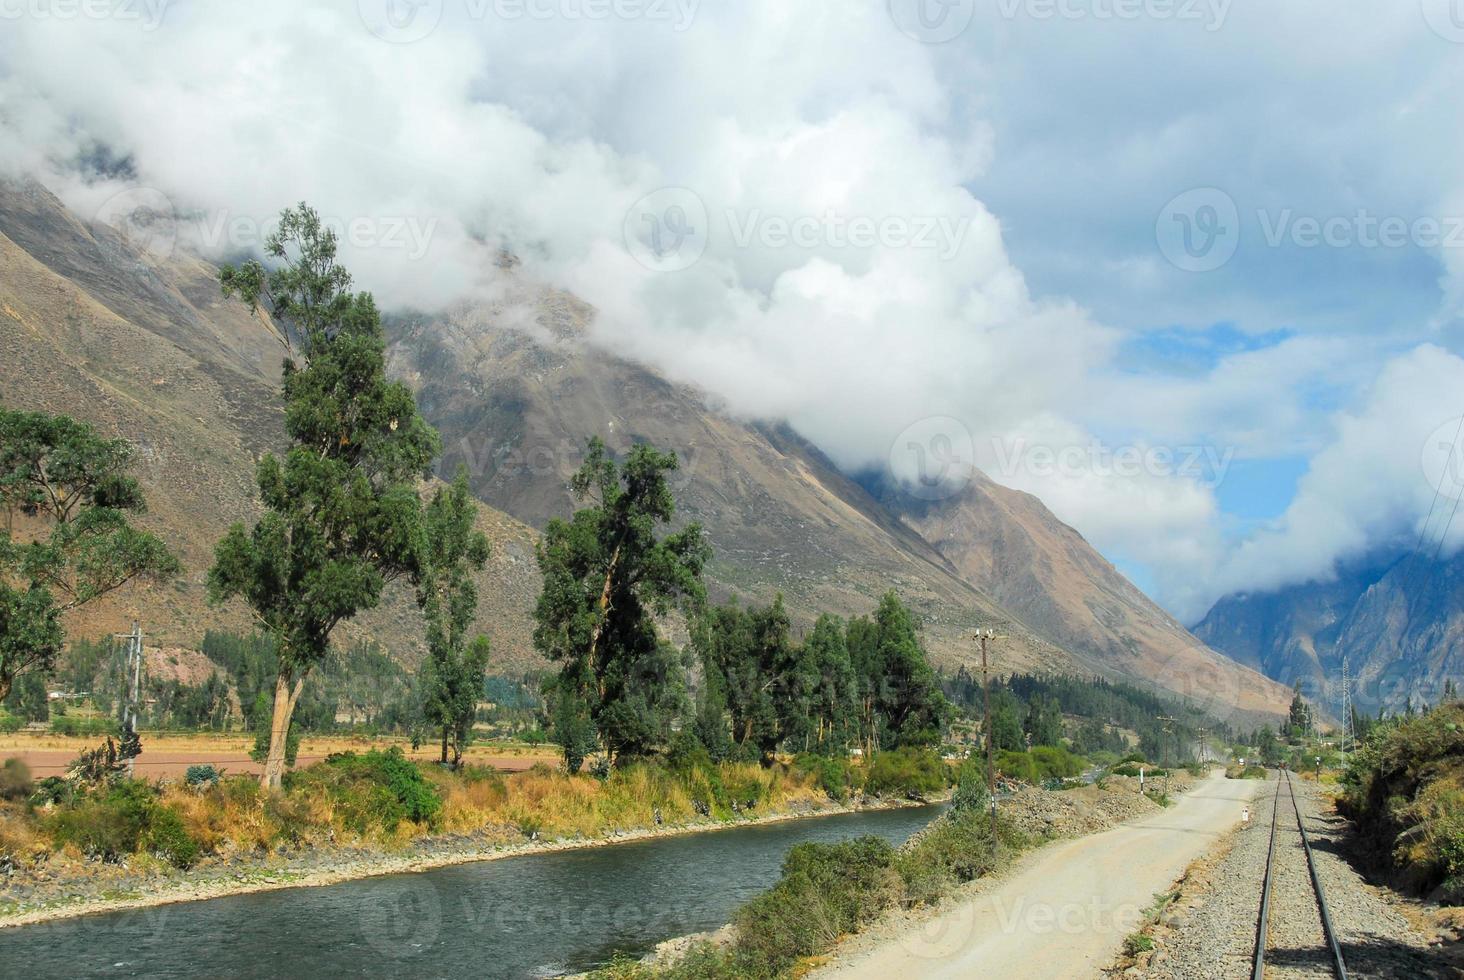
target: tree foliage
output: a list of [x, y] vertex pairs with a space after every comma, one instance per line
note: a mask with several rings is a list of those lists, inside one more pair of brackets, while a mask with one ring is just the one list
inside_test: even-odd
[[6, 534], [0, 546], [0, 701], [7, 695], [16, 677], [26, 671], [50, 672], [63, 641], [60, 616], [139, 579], [164, 580], [178, 574], [179, 564], [159, 538], [132, 525], [131, 518], [147, 510], [141, 488], [130, 474], [134, 448], [124, 440], [105, 440], [90, 425], [65, 416], [0, 409], [0, 503], [6, 510]]
[[587, 458], [570, 486], [581, 499], [592, 501], [567, 520], [551, 520], [536, 552], [545, 584], [535, 611], [535, 646], [560, 667], [556, 688], [562, 705], [583, 705], [611, 757], [645, 754], [666, 741], [684, 703], [679, 657], [657, 637], [654, 620], [677, 607], [692, 613], [705, 601], [701, 573], [711, 554], [699, 525], [693, 523], [676, 532], [657, 534], [674, 517], [675, 505], [666, 477], [678, 467], [676, 456], [643, 444], [634, 446], [621, 464], [610, 457], [601, 439], [590, 440]]
[[486, 535], [473, 529], [476, 511], [465, 470], [460, 470], [452, 486], [438, 490], [426, 509], [422, 523], [422, 553], [416, 587], [418, 603], [424, 614], [429, 655], [422, 674], [423, 714], [428, 723], [441, 730], [442, 762], [459, 765], [474, 721], [477, 704], [483, 694], [490, 646], [486, 635], [468, 636], [478, 607], [478, 591], [471, 573], [483, 570], [490, 552]]
[[257, 483], [266, 513], [251, 529], [236, 523], [218, 544], [208, 583], [213, 600], [242, 599], [249, 605], [260, 627], [275, 640], [278, 666], [265, 785], [278, 787], [282, 775], [284, 739], [306, 675], [324, 658], [335, 626], [377, 603], [388, 580], [415, 572], [421, 511], [416, 485], [440, 450], [438, 436], [420, 416], [409, 387], [386, 379], [384, 336], [377, 308], [369, 292], [352, 292], [350, 274], [336, 263], [336, 239], [314, 210], [303, 204], [283, 212], [279, 229], [267, 241], [267, 254], [279, 264], [270, 272], [255, 261], [221, 272], [223, 294], [267, 305], [286, 348], [283, 375], [285, 426], [291, 445], [283, 459], [267, 453], [257, 467]]

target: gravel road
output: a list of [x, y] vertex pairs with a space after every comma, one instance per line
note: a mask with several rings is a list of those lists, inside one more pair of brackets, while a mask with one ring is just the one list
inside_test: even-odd
[[997, 977], [1084, 978], [1098, 976], [1140, 922], [1155, 893], [1168, 889], [1190, 863], [1238, 823], [1243, 808], [1261, 787], [1256, 781], [1228, 780], [1218, 773], [1198, 783], [1172, 807], [1097, 834], [1046, 846], [1006, 877], [991, 883], [988, 891], [944, 910], [871, 949], [847, 950], [816, 976], [830, 980], [888, 980], [905, 977], [936, 978]]
[[[1164, 924], [1151, 932], [1158, 946], [1151, 960], [1131, 974], [1169, 980], [1226, 980], [1249, 977], [1275, 792], [1281, 793], [1266, 977], [1282, 980], [1333, 976], [1291, 801], [1283, 786], [1272, 779], [1256, 802], [1254, 827], [1231, 835], [1228, 852], [1211, 867], [1201, 869], [1179, 904], [1164, 916]], [[1429, 951], [1425, 941], [1391, 905], [1389, 893], [1366, 884], [1339, 853], [1344, 822], [1320, 798], [1313, 784], [1296, 778], [1293, 784], [1332, 918], [1351, 978], [1425, 978], [1454, 976]]]

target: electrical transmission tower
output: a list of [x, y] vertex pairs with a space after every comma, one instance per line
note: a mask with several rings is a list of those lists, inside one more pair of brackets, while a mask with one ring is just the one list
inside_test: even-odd
[[1342, 679], [1341, 708], [1343, 719], [1342, 744], [1341, 748], [1344, 766], [1350, 751], [1355, 734], [1353, 724], [1353, 714], [1350, 690], [1350, 676], [1348, 658], [1344, 656], [1342, 662]]

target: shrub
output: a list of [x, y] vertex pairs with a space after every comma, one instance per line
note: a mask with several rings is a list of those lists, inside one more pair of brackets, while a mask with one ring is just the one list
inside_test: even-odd
[[832, 799], [841, 802], [848, 799], [852, 791], [858, 788], [860, 773], [846, 758], [842, 758], [805, 753], [795, 757], [794, 764], [796, 770], [813, 778], [821, 790]]
[[305, 795], [320, 791], [328, 798], [341, 822], [348, 828], [363, 835], [378, 827], [388, 832], [393, 832], [404, 819], [423, 824], [431, 824], [441, 810], [441, 797], [415, 764], [406, 758], [397, 746], [385, 751], [372, 750], [364, 754], [348, 752], [329, 755], [323, 764], [291, 774], [289, 785], [292, 792]]
[[984, 773], [973, 762], [969, 761], [962, 766], [957, 778], [957, 783], [952, 799], [952, 811], [959, 814], [969, 811], [984, 812], [989, 805], [990, 797]]
[[155, 804], [149, 811], [148, 824], [143, 841], [146, 849], [181, 869], [189, 868], [197, 861], [201, 847], [188, 833], [179, 814], [169, 807]]
[[888, 841], [872, 836], [833, 844], [807, 843], [792, 847], [784, 861], [781, 878], [775, 886], [744, 905], [736, 915], [740, 950], [763, 972], [774, 975], [799, 958], [828, 949], [840, 935], [854, 931], [897, 902], [902, 894], [902, 883], [894, 867], [895, 853]]
[[946, 786], [948, 771], [943, 761], [931, 749], [901, 748], [878, 753], [870, 764], [865, 781], [865, 791], [877, 796], [895, 796], [926, 795], [938, 792]]
[[153, 789], [143, 780], [125, 780], [57, 812], [49, 821], [53, 839], [57, 846], [72, 844], [89, 856], [112, 862], [143, 850], [155, 853], [181, 869], [191, 866], [199, 856], [199, 845], [187, 832], [178, 813], [159, 802]]
[[194, 787], [208, 787], [219, 782], [221, 774], [214, 766], [207, 764], [190, 765], [185, 772], [185, 781], [187, 785]]
[[12, 758], [6, 760], [0, 771], [0, 800], [21, 800], [30, 797], [34, 791], [29, 769], [20, 759]]
[[0, 734], [12, 734], [20, 730], [24, 725], [24, 720], [16, 715], [10, 713], [4, 709], [0, 707]]
[[[905, 884], [907, 899], [913, 904], [934, 902], [952, 885], [969, 881], [989, 871], [993, 864], [995, 850], [990, 833], [990, 824], [983, 805], [977, 808], [953, 809], [949, 816], [938, 820], [898, 855], [897, 866]], [[981, 796], [985, 798], [985, 787], [981, 786]]]

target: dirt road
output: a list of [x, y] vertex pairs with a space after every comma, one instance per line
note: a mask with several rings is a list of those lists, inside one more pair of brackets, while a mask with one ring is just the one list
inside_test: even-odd
[[865, 951], [853, 951], [816, 975], [827, 980], [888, 980], [893, 977], [947, 978], [992, 977], [1088, 978], [1098, 976], [1137, 925], [1154, 894], [1168, 888], [1220, 835], [1238, 823], [1244, 806], [1258, 794], [1258, 780], [1229, 780], [1217, 773], [1180, 798], [1175, 807], [1102, 833], [1051, 845], [1024, 859], [1017, 869], [983, 893], [935, 915], [921, 926]]

